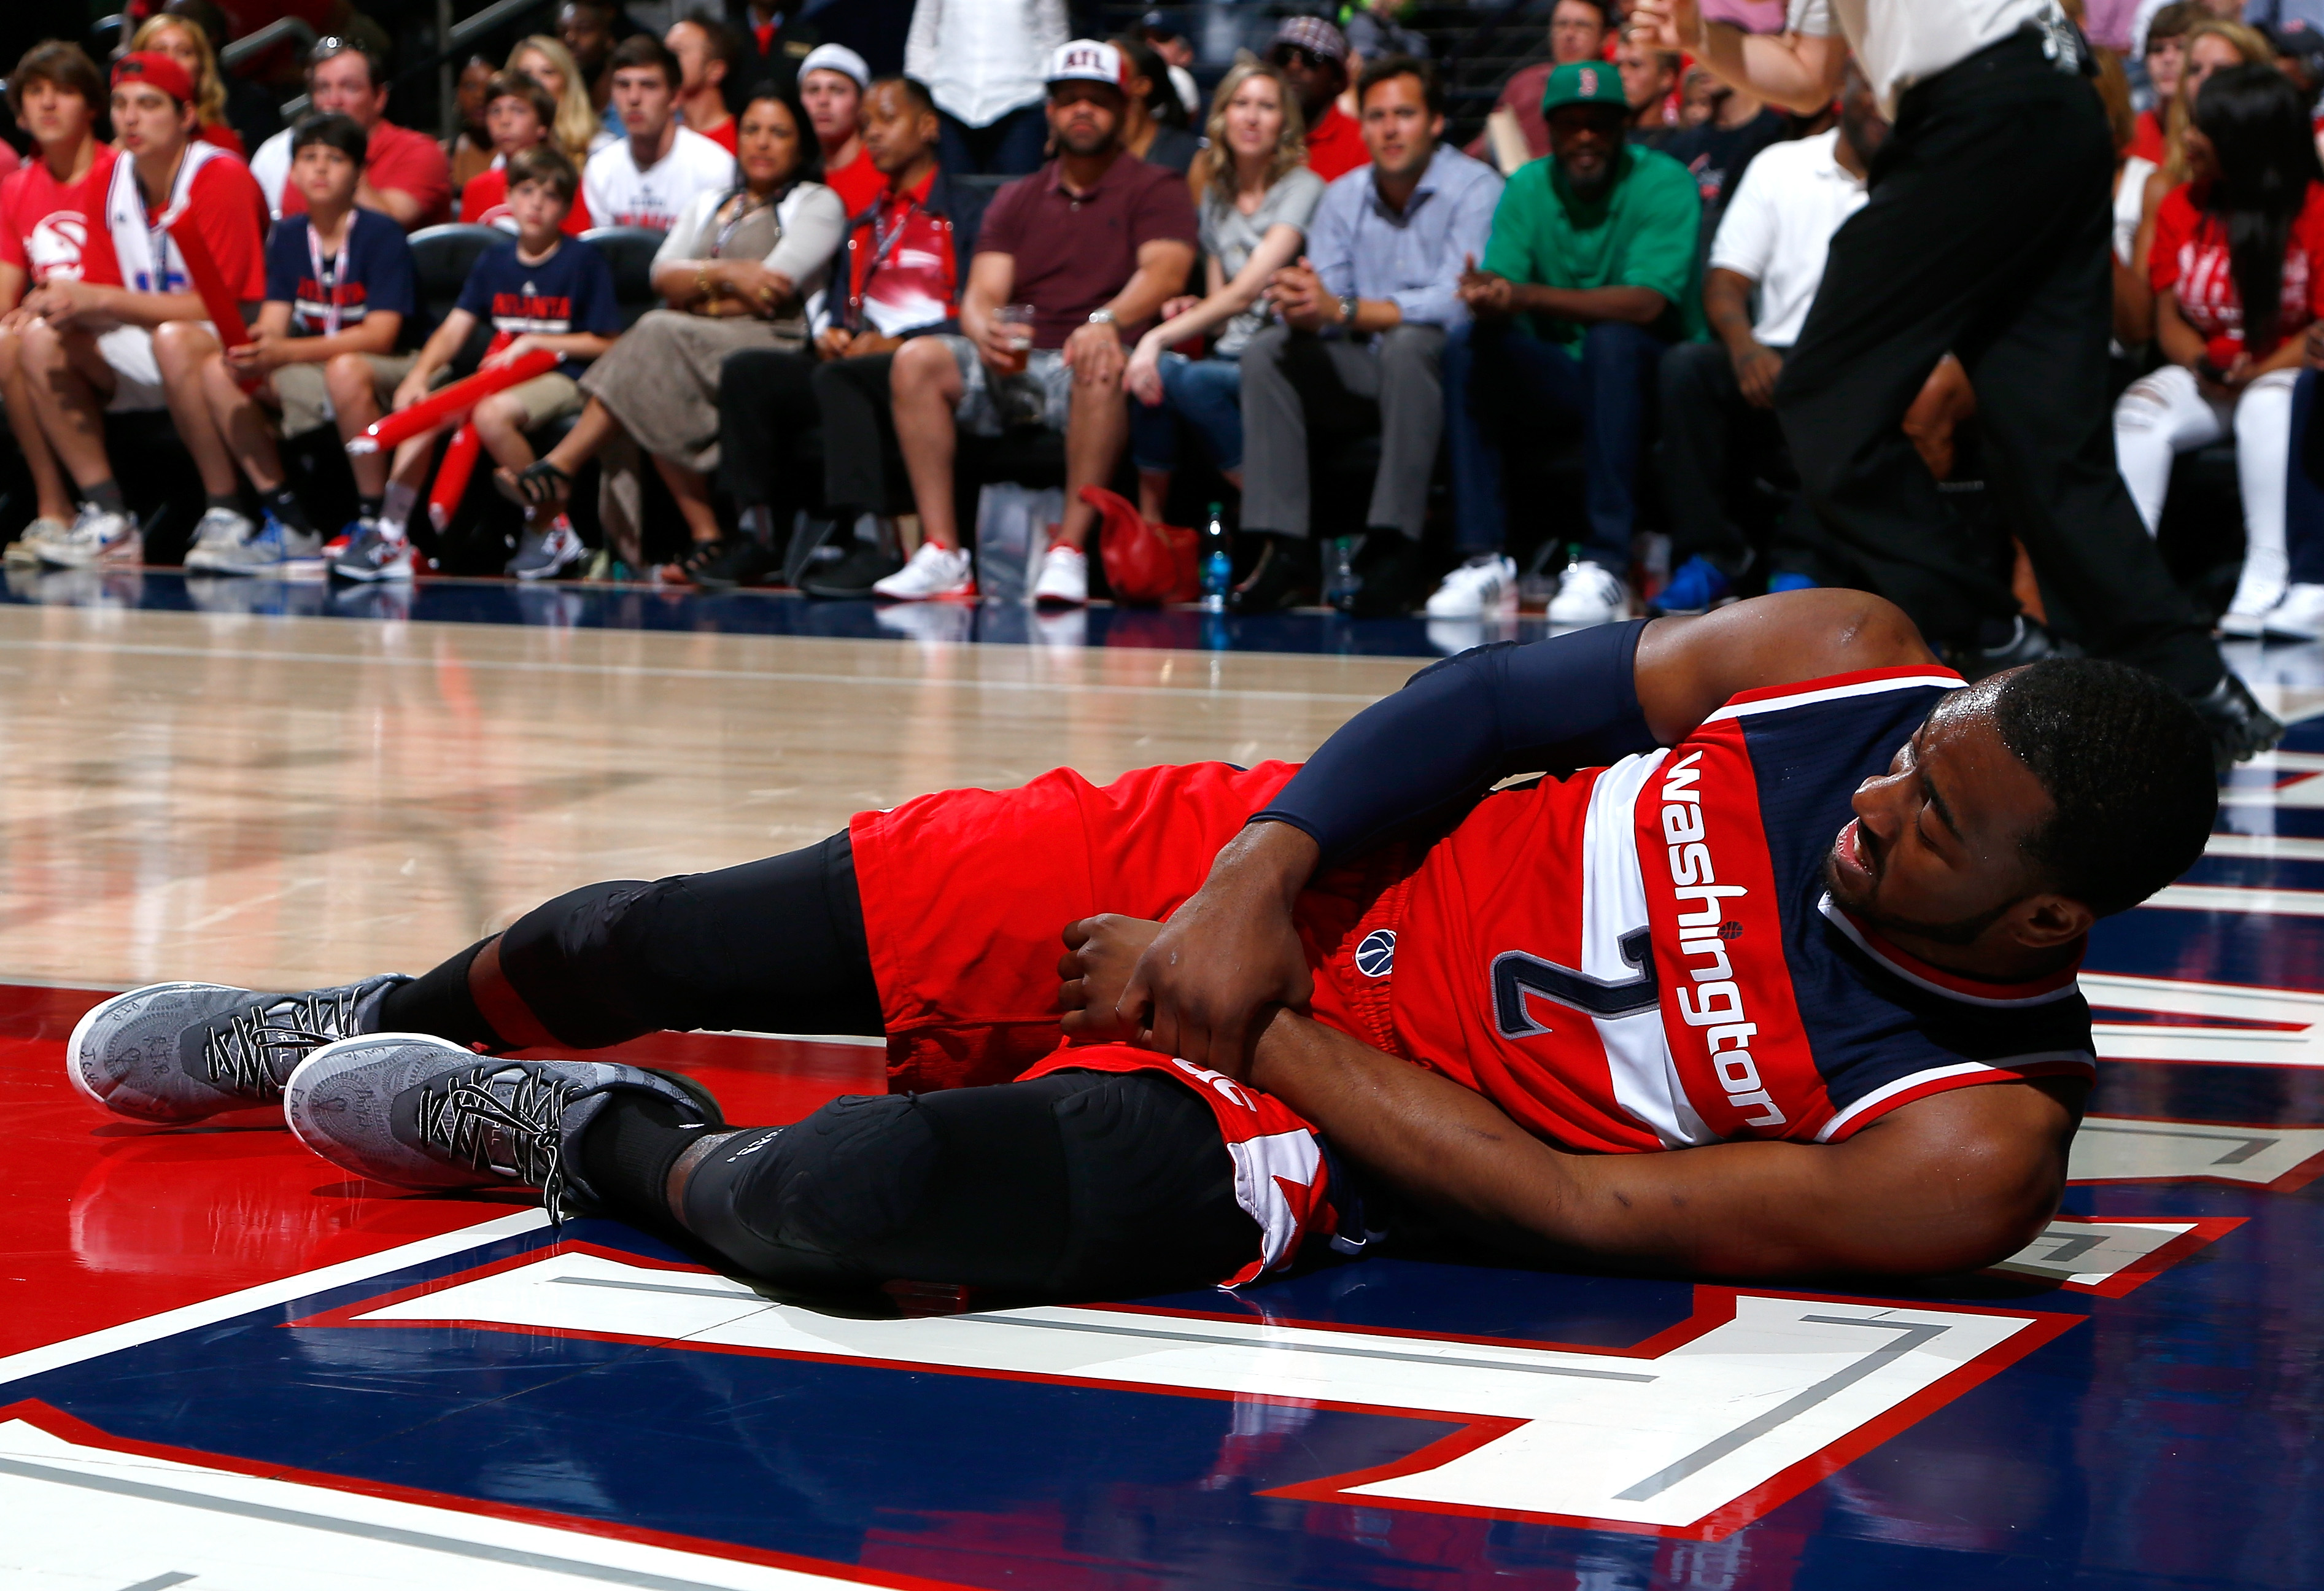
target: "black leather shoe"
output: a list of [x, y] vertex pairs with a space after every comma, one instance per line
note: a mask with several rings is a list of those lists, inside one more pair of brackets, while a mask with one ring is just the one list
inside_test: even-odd
[[1423, 598], [1423, 555], [1418, 542], [1392, 529], [1370, 529], [1352, 565], [1359, 584], [1351, 593], [1333, 597], [1333, 605], [1353, 618], [1404, 616], [1409, 614]]
[[716, 544], [715, 551], [694, 565], [690, 573], [695, 584], [706, 590], [717, 591], [762, 584], [777, 568], [779, 562], [770, 547], [746, 535], [726, 538]]
[[2222, 775], [2236, 765], [2275, 746], [2284, 734], [2284, 726], [2257, 703], [2244, 682], [2230, 669], [2213, 690], [2202, 697], [2190, 699], [2212, 735], [2216, 768]]
[[839, 600], [869, 600], [876, 582], [899, 571], [904, 561], [872, 543], [859, 541], [836, 563], [825, 566], [799, 579], [799, 588], [810, 596]]
[[1264, 533], [1261, 555], [1250, 575], [1228, 593], [1228, 611], [1245, 615], [1267, 613], [1315, 602], [1320, 594], [1320, 567], [1314, 545], [1307, 539]]
[[2080, 648], [2053, 636], [2043, 624], [2021, 613], [2007, 620], [1987, 621], [1974, 642], [1947, 648], [1953, 667], [1971, 685], [2001, 671], [2027, 665], [2049, 657], [2080, 657]]

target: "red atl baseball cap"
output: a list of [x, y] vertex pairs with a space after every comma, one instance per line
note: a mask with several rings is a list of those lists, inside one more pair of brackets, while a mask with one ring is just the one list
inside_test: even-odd
[[182, 105], [191, 103], [196, 96], [193, 83], [185, 68], [171, 57], [153, 51], [127, 54], [113, 66], [111, 86], [117, 87], [125, 82], [141, 80], [166, 93]]

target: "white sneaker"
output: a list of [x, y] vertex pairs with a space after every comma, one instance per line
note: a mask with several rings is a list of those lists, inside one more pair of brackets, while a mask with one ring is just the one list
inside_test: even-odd
[[18, 539], [8, 544], [5, 549], [5, 562], [13, 566], [39, 565], [42, 547], [69, 535], [69, 528], [64, 521], [43, 516], [35, 519], [25, 528]]
[[1575, 561], [1564, 572], [1556, 595], [1548, 605], [1546, 618], [1552, 625], [1575, 627], [1602, 624], [1622, 619], [1628, 612], [1628, 593], [1622, 580], [1591, 561]]
[[975, 590], [971, 556], [965, 549], [943, 547], [930, 541], [924, 541], [901, 570], [875, 583], [872, 589], [876, 595], [895, 601], [912, 602], [973, 596]]
[[1448, 573], [1425, 604], [1425, 617], [1434, 620], [1471, 620], [1503, 612], [1516, 603], [1517, 568], [1513, 559], [1497, 553], [1475, 556]]
[[40, 559], [46, 566], [67, 568], [91, 567], [102, 563], [137, 561], [143, 549], [137, 523], [127, 515], [103, 510], [92, 504], [84, 504], [71, 527], [61, 537], [54, 538], [39, 549]]
[[2324, 637], [2324, 584], [2295, 583], [2287, 586], [2280, 602], [2264, 615], [2263, 625], [2267, 637], [2300, 640], [2313, 640]]
[[194, 541], [184, 560], [186, 569], [242, 573], [235, 556], [250, 542], [257, 529], [252, 520], [235, 510], [213, 507], [206, 511], [197, 525]]
[[1081, 606], [1088, 602], [1087, 557], [1082, 550], [1059, 543], [1051, 545], [1045, 555], [1033, 591], [1034, 601], [1038, 603]]

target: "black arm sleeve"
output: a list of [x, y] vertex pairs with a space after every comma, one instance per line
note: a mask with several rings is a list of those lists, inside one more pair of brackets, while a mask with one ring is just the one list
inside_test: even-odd
[[1634, 658], [1646, 621], [1591, 628], [1533, 642], [1500, 642], [1472, 648], [1416, 672], [1402, 690], [1362, 711], [1329, 738], [1255, 821], [1286, 822], [1315, 839], [1326, 866], [1517, 772], [1598, 766], [1657, 746], [1637, 700]]

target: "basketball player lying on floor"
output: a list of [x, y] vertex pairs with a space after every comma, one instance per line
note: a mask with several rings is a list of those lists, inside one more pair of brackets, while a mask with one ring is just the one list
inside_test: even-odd
[[[1060, 771], [1013, 791], [941, 793], [857, 818], [821, 846], [717, 872], [576, 889], [429, 972], [283, 997], [183, 982], [134, 991], [95, 1008], [74, 1033], [69, 1063], [85, 1093], [139, 1120], [179, 1121], [279, 1097], [301, 1139], [343, 1168], [409, 1187], [540, 1186], [550, 1207], [681, 1232], [743, 1274], [795, 1290], [908, 1280], [1070, 1296], [1248, 1281], [1326, 1241], [1360, 1246], [1364, 1188], [1522, 1253], [1755, 1279], [1831, 1272], [1934, 1274], [1988, 1264], [2030, 1241], [2054, 1210], [2094, 1061], [2076, 967], [2089, 924], [2152, 894], [2200, 853], [2217, 801], [2208, 736], [2190, 707], [2148, 676], [2098, 660], [2048, 660], [1966, 688], [1935, 664], [1905, 619], [1877, 598], [1821, 590], [1457, 656], [1355, 717], [1302, 768], [1205, 764], [1136, 771], [1101, 789]], [[884, 1034], [895, 1093], [835, 1099], [798, 1124], [733, 1129], [689, 1080], [601, 1062], [491, 1060], [475, 1051], [603, 1046], [662, 1028]], [[1518, 769], [1586, 770], [1483, 794]]]

